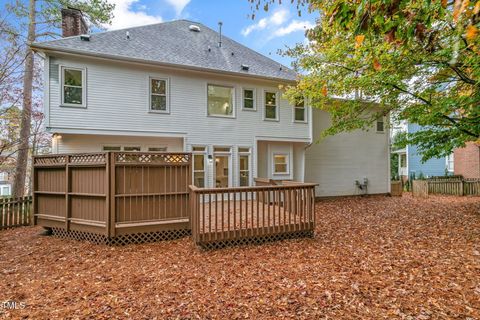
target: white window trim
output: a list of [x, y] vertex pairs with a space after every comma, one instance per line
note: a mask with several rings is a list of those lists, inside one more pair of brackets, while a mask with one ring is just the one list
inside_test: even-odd
[[[142, 145], [138, 144], [125, 144], [123, 145], [122, 146], [122, 151], [125, 152], [142, 152], [143, 148], [142, 149]], [[141, 150], [137, 151], [125, 151], [125, 147], [137, 147]]]
[[[263, 105], [263, 120], [266, 121], [280, 122], [279, 107], [279, 96], [277, 91], [273, 90], [263, 90], [263, 95], [262, 99]], [[275, 100], [276, 114], [276, 118], [266, 118], [266, 93], [275, 93]]]
[[[242, 110], [247, 111], [257, 111], [257, 101], [256, 88], [247, 87], [243, 87], [241, 91], [241, 98]], [[249, 90], [253, 91], [253, 108], [245, 108], [244, 101], [245, 103], [244, 92], [245, 90]]]
[[385, 130], [386, 126], [386, 117], [382, 116], [381, 119], [382, 119], [383, 125], [383, 131], [378, 131], [378, 123], [380, 119], [376, 119], [375, 124], [375, 129], [376, 133], [383, 134], [387, 131]]
[[[86, 97], [87, 99], [87, 88], [86, 84], [87, 70], [86, 68], [77, 67], [73, 67], [65, 65], [59, 65], [60, 81], [60, 106], [62, 107], [83, 108], [87, 108]], [[64, 100], [64, 70], [66, 69], [77, 70], [82, 72], [82, 104], [77, 104], [65, 103]]]
[[[198, 145], [193, 145], [192, 147], [192, 156], [196, 155], [203, 155], [204, 163], [203, 177], [204, 181], [204, 187], [202, 188], [207, 188], [207, 171], [208, 155], [207, 148], [206, 146]], [[192, 185], [195, 185], [195, 172], [194, 161], [193, 156], [192, 158]], [[202, 148], [205, 150], [201, 151], [194, 151], [193, 149], [195, 148]], [[201, 172], [203, 171], [197, 170], [197, 172]]]
[[102, 144], [102, 148], [101, 151], [103, 152], [107, 152], [103, 149], [106, 147], [119, 147], [121, 152], [123, 149], [122, 145], [120, 144], [104, 144], [103, 146]]
[[[446, 161], [446, 168], [448, 172], [452, 173], [454, 172], [455, 164], [454, 159], [454, 155], [453, 153], [450, 155], [445, 157]], [[451, 156], [452, 158], [452, 165], [451, 169], [449, 166], [449, 162], [450, 162], [449, 160]]]
[[[207, 117], [222, 118], [232, 119], [236, 118], [236, 87], [233, 85], [227, 84], [211, 83], [207, 83], [205, 88], [206, 96], [206, 113]], [[209, 114], [208, 105], [208, 86], [215, 86], [233, 89], [231, 94], [232, 96], [232, 116], [226, 115]]]
[[[273, 153], [272, 156], [272, 174], [275, 175], [290, 175], [290, 155], [287, 153]], [[275, 169], [275, 156], [285, 156], [286, 158], [286, 172], [276, 172]]]
[[[149, 113], [166, 114], [170, 114], [170, 83], [169, 78], [161, 77], [149, 76], [148, 79], [148, 111]], [[151, 108], [152, 100], [151, 98], [152, 96], [151, 80], [156, 80], [165, 81], [165, 87], [166, 93], [165, 91], [166, 103], [166, 110], [154, 110]]]
[[238, 151], [238, 177], [237, 181], [239, 187], [240, 185], [240, 179], [241, 175], [240, 164], [240, 157], [243, 156], [248, 156], [248, 186], [252, 186], [252, 147], [246, 146], [238, 146], [238, 150], [242, 148], [248, 148], [249, 150], [248, 152], [242, 151]]
[[[146, 146], [146, 152], [168, 152], [168, 146], [156, 145], [150, 145]], [[149, 151], [149, 148], [163, 148], [166, 150], [164, 151]]]
[[[0, 196], [10, 196], [11, 194], [11, 185], [0, 185]], [[5, 193], [2, 191], [4, 190], [6, 189], [8, 191]]]
[[[292, 112], [292, 116], [294, 124], [295, 123], [308, 123], [308, 115], [307, 108], [306, 99], [304, 99], [304, 107], [303, 105], [304, 113], [304, 120], [296, 120], [295, 117], [295, 112], [297, 108], [296, 105], [293, 105]], [[299, 107], [298, 109], [300, 109]]]

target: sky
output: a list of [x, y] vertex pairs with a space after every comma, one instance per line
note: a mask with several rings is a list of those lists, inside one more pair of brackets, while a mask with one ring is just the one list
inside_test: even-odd
[[201, 23], [213, 29], [218, 31], [218, 22], [223, 21], [222, 33], [228, 37], [285, 65], [290, 66], [291, 59], [278, 54], [278, 49], [283, 49], [294, 46], [296, 43], [305, 41], [305, 29], [313, 26], [318, 14], [309, 14], [305, 9], [299, 17], [296, 7], [289, 2], [283, 0], [284, 4], [270, 7], [268, 12], [261, 10], [257, 12], [254, 20], [251, 19], [251, 3], [247, 0], [108, 0], [116, 5], [113, 22], [107, 29], [118, 29], [179, 19], [186, 19]]

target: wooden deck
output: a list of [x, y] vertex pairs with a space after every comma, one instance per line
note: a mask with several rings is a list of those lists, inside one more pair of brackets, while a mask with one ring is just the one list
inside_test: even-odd
[[315, 222], [314, 211], [314, 190], [315, 184], [291, 183], [284, 185], [267, 185], [252, 187], [201, 189], [191, 186], [192, 216], [192, 231], [195, 242], [199, 245], [208, 247], [217, 245], [218, 243], [239, 240], [246, 240], [242, 242], [258, 242], [263, 238], [274, 236], [278, 238], [292, 234], [308, 234], [313, 232]]

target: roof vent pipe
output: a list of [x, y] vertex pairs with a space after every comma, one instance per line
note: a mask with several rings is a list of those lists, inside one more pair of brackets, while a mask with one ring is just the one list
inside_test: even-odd
[[219, 28], [219, 41], [218, 46], [221, 47], [222, 45], [222, 27], [223, 23], [220, 21], [218, 22]]
[[193, 25], [193, 24], [189, 26], [189, 30], [192, 31], [196, 32], [200, 32], [200, 27], [196, 25]]

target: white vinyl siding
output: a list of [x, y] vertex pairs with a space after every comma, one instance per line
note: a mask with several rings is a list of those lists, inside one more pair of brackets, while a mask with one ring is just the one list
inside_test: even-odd
[[[347, 133], [342, 133], [324, 138], [320, 143], [314, 143], [305, 149], [305, 181], [317, 183], [316, 196], [336, 196], [362, 194], [355, 185], [355, 180], [362, 181], [366, 178], [368, 179], [368, 194], [380, 194], [389, 192], [390, 179], [389, 156], [389, 134], [378, 134], [374, 131], [355, 130]], [[313, 108], [311, 121], [314, 125], [313, 132], [313, 137], [319, 137], [322, 131], [331, 126], [331, 119], [327, 112]]]
[[[242, 106], [242, 88], [254, 88], [257, 93], [255, 98], [257, 107], [263, 105], [263, 90], [276, 92], [277, 82], [256, 79], [236, 78], [208, 73], [191, 72], [177, 70], [173, 71], [152, 66], [143, 66], [82, 58], [60, 59], [50, 56], [50, 87], [47, 93], [49, 97], [49, 129], [55, 133], [56, 128], [82, 130], [82, 133], [87, 134], [95, 130], [100, 130], [106, 135], [111, 131], [121, 132], [124, 136], [135, 135], [158, 135], [163, 134], [188, 136], [188, 144], [200, 144], [225, 145], [234, 143], [240, 145], [252, 145], [255, 137], [283, 138], [307, 141], [311, 138], [307, 125], [292, 122], [292, 107], [286, 99], [277, 98], [279, 121], [263, 121], [263, 112], [236, 112], [235, 118], [213, 117], [207, 116], [207, 85], [214, 83], [235, 88], [234, 102], [235, 106]], [[86, 68], [88, 75], [87, 87], [88, 97], [88, 108], [60, 108], [59, 64]], [[149, 100], [149, 77], [169, 80], [170, 116], [166, 117], [159, 117], [147, 112]]]

